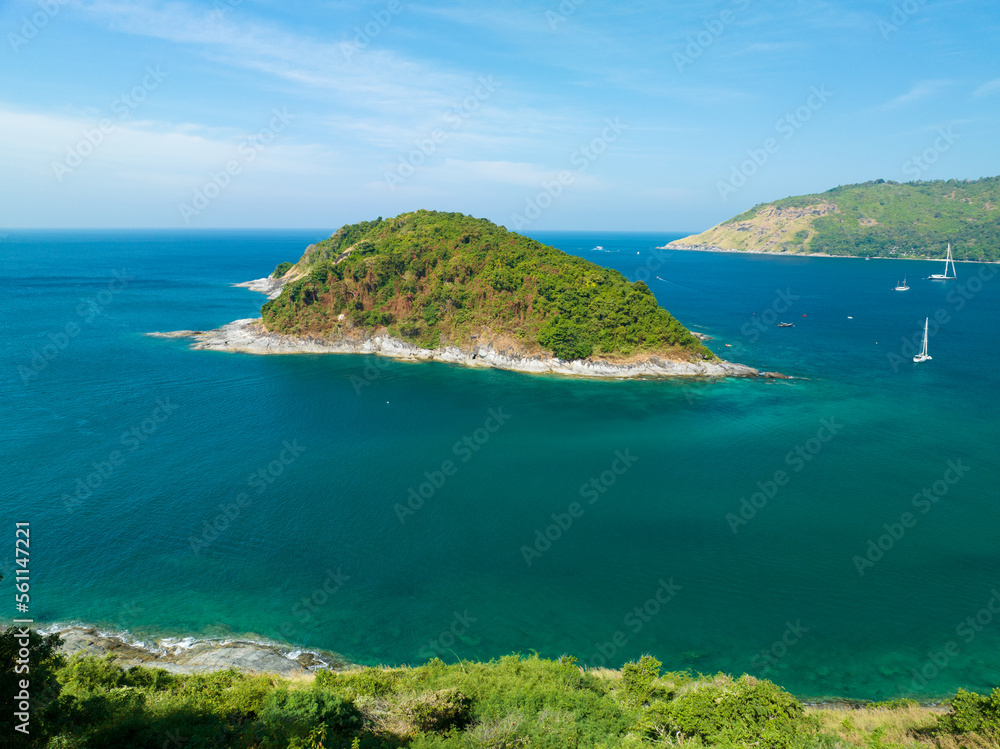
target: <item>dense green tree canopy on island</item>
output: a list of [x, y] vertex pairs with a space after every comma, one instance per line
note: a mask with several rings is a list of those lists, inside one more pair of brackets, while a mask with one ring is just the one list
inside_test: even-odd
[[263, 306], [261, 314], [269, 330], [297, 335], [356, 336], [386, 330], [390, 335], [430, 349], [450, 344], [467, 350], [480, 342], [497, 341], [530, 354], [553, 353], [561, 359], [657, 356], [687, 360], [715, 358], [681, 323], [660, 307], [650, 289], [642, 282], [630, 283], [620, 272], [606, 269], [485, 221], [460, 214], [419, 211], [343, 227], [328, 239], [309, 247], [297, 264], [283, 271], [287, 283], [281, 295]]
[[[821, 196], [832, 199], [839, 211], [817, 218], [813, 225], [817, 233], [809, 244], [809, 251], [831, 254], [886, 256], [892, 255], [942, 257], [947, 244], [951, 243], [956, 259], [1000, 261], [1000, 177], [973, 181], [954, 180], [900, 184], [879, 181], [833, 189]], [[802, 198], [788, 200], [802, 202]]]

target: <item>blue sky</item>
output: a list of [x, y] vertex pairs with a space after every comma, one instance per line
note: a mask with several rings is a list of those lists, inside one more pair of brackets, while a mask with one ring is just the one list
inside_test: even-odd
[[0, 3], [0, 170], [0, 227], [337, 227], [346, 223], [422, 208], [469, 213], [517, 229], [699, 231], [761, 202], [871, 179], [973, 178], [1000, 174], [1000, 32], [1000, 12], [987, 0], [831, 1], [805, 0], [677, 2], [583, 0], [278, 2], [274, 0], [16, 0]]

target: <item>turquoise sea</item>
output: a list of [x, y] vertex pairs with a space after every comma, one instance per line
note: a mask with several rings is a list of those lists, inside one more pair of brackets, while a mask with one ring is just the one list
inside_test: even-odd
[[[933, 696], [1000, 685], [1000, 504], [997, 449], [1000, 432], [1000, 284], [995, 267], [959, 263], [957, 282], [924, 280], [941, 262], [750, 256], [652, 251], [680, 234], [536, 233], [535, 238], [648, 282], [662, 304], [726, 358], [796, 377], [783, 381], [588, 381], [351, 356], [258, 356], [189, 350], [187, 340], [147, 338], [144, 332], [210, 328], [257, 314], [264, 297], [231, 284], [263, 276], [331, 231], [143, 231], [9, 232], [0, 238], [3, 496], [3, 622], [13, 619], [14, 522], [31, 522], [31, 617], [45, 624], [83, 622], [137, 636], [249, 637], [332, 651], [364, 664], [491, 658], [519, 651], [613, 666], [651, 652], [670, 669], [755, 673], [803, 697]], [[931, 317], [930, 362], [913, 365], [911, 344]], [[911, 291], [891, 291], [906, 274]]]

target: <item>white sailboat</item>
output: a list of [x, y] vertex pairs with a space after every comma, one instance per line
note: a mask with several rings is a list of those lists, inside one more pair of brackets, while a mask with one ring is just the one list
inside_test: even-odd
[[[947, 254], [945, 272], [944, 274], [933, 274], [928, 277], [932, 280], [949, 280], [957, 278], [951, 247], [949, 242], [947, 249]], [[951, 271], [951, 275], [948, 275], [950, 265]]]
[[929, 318], [925, 318], [925, 326], [922, 351], [917, 355], [913, 357], [913, 362], [918, 363], [933, 359], [928, 353], [928, 328]]
[[910, 287], [907, 284], [906, 278], [904, 276], [904, 281], [900, 284], [896, 286], [894, 290], [899, 291], [904, 291], [909, 290]]

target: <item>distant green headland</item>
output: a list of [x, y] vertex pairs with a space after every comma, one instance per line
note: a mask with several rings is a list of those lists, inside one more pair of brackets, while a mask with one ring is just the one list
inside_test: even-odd
[[955, 260], [1000, 261], [1000, 176], [975, 180], [956, 180], [901, 183], [882, 180], [838, 187], [823, 193], [792, 197], [759, 205], [704, 232], [670, 243], [667, 248], [868, 257], [923, 258], [944, 258], [948, 244], [952, 244]]
[[421, 211], [344, 226], [326, 240], [310, 246], [296, 263], [281, 263], [271, 276], [283, 282], [282, 293], [262, 307], [262, 319], [269, 332], [302, 336], [369, 338], [380, 331], [391, 337], [429, 350], [451, 346], [468, 351], [485, 342], [524, 355], [552, 355], [566, 361], [593, 358], [616, 362], [633, 361], [654, 356], [673, 361], [695, 362], [715, 360], [714, 355], [667, 311], [659, 306], [651, 290], [642, 282], [630, 283], [623, 275], [509, 231], [486, 220], [458, 214]]

